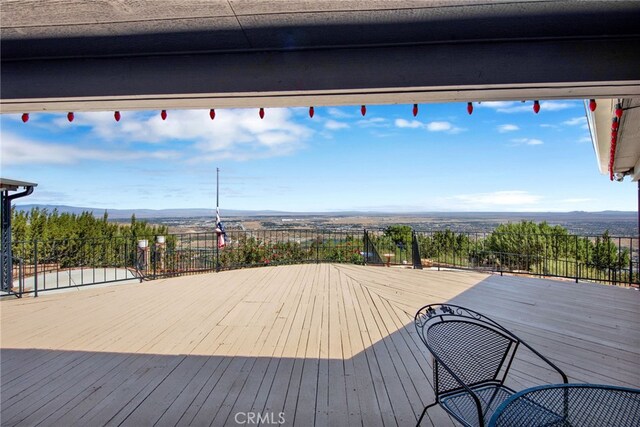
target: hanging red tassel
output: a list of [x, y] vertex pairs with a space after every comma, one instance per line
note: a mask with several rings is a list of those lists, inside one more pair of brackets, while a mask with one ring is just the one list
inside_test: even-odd
[[118, 122], [120, 121], [121, 117], [121, 115], [119, 111], [115, 111], [114, 114], [114, 119]]
[[414, 104], [413, 106], [413, 110], [412, 112], [414, 117], [416, 117], [418, 113], [418, 104]]
[[473, 106], [472, 102], [468, 102], [467, 107], [467, 111], [469, 115], [471, 115], [473, 111]]
[[22, 118], [23, 123], [26, 123], [29, 119], [29, 114], [27, 113], [23, 113], [21, 118]]
[[166, 120], [167, 116], [167, 112], [166, 110], [162, 110], [161, 112], [161, 116], [162, 120]]
[[590, 99], [589, 104], [589, 108], [592, 112], [596, 110], [597, 106], [595, 99]]
[[259, 111], [259, 115], [261, 119], [263, 119], [265, 114], [264, 109], [265, 108], [260, 108]]
[[620, 119], [623, 113], [622, 106], [619, 102], [616, 106], [615, 114], [618, 119]]
[[310, 107], [309, 108], [309, 117], [312, 118], [314, 117], [314, 112], [315, 114], [314, 107], [312, 106]]
[[535, 114], [538, 114], [540, 110], [540, 105], [538, 100], [535, 100], [533, 106], [533, 110]]
[[209, 115], [211, 120], [214, 120], [216, 114], [214, 109], [210, 109]]
[[361, 115], [364, 116], [366, 115], [366, 105], [362, 105], [361, 108]]
[[72, 112], [68, 112], [67, 117], [67, 118], [69, 122], [73, 122], [74, 118], [74, 113]]
[[619, 126], [618, 118], [613, 118], [612, 123], [612, 131], [615, 130], [617, 131]]

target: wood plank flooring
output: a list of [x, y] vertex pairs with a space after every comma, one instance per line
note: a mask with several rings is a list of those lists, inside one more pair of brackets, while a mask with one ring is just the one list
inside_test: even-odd
[[[77, 292], [1, 301], [0, 356], [0, 423], [4, 426], [186, 426], [260, 425], [339, 426], [346, 425], [397, 426], [414, 424], [423, 407], [434, 400], [430, 358], [417, 337], [412, 322], [415, 311], [424, 304], [449, 301], [484, 312], [513, 330], [566, 371], [571, 381], [602, 383], [640, 387], [640, 292], [629, 289], [460, 271], [438, 271], [328, 264], [310, 264], [241, 270], [82, 290]], [[560, 379], [524, 352], [512, 369], [510, 384], [516, 389]], [[438, 407], [432, 409], [422, 425], [453, 426], [454, 422]]]

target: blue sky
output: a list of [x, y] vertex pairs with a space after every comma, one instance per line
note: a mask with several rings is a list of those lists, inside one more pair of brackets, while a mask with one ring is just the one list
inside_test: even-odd
[[216, 110], [215, 120], [210, 120], [208, 110], [169, 110], [166, 122], [161, 120], [159, 111], [122, 111], [122, 120], [115, 122], [112, 112], [78, 113], [70, 124], [65, 114], [32, 113], [26, 125], [18, 115], [1, 115], [1, 176], [40, 183], [33, 195], [20, 203], [60, 204], [99, 208], [215, 208], [215, 168], [221, 168], [221, 209], [308, 211], [366, 210], [399, 212], [438, 211], [567, 211], [636, 210], [636, 183], [611, 181], [599, 173], [587, 126], [582, 101], [570, 101], [542, 101], [539, 115], [532, 112], [532, 102], [488, 102], [474, 105], [474, 113], [468, 116], [465, 103], [420, 105], [417, 118], [412, 115], [412, 105], [367, 106], [366, 117], [360, 115], [360, 106], [316, 107], [314, 118], [309, 118], [307, 108], [267, 109], [262, 121], [256, 109]]

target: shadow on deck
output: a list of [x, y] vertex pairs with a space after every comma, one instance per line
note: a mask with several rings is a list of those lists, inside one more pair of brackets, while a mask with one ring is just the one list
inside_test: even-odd
[[[486, 313], [513, 330], [560, 366], [575, 381], [639, 387], [640, 335], [638, 331], [640, 292], [600, 285], [580, 285], [525, 278], [491, 276], [474, 272], [414, 270], [323, 264], [252, 269], [180, 278], [29, 299], [2, 301], [1, 398], [3, 425], [255, 425], [259, 415], [263, 425], [405, 425], [415, 423], [424, 405], [433, 401], [430, 359], [414, 331], [412, 316], [422, 304], [449, 301]], [[517, 389], [560, 380], [524, 353], [513, 367], [510, 385]], [[424, 425], [454, 425], [447, 414], [434, 407]]]

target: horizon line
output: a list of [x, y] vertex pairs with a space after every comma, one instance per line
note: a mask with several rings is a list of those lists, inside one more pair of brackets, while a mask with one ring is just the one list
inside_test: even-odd
[[[344, 214], [351, 213], [374, 214], [407, 215], [441, 214], [446, 213], [481, 214], [543, 214], [547, 213], [552, 214], [587, 213], [638, 213], [634, 210], [571, 210], [569, 211], [553, 210], [444, 210], [394, 211], [391, 210], [361, 209], [312, 210], [304, 211], [292, 211], [272, 209], [247, 209], [225, 208], [220, 212], [241, 212], [289, 214]], [[111, 208], [90, 207], [58, 204], [26, 203], [16, 203], [13, 207], [68, 208], [89, 211], [108, 211], [150, 211], [160, 213], [164, 211], [210, 211], [215, 212], [217, 208], [195, 208], [191, 207], [187, 208]]]

